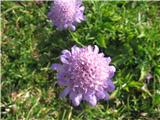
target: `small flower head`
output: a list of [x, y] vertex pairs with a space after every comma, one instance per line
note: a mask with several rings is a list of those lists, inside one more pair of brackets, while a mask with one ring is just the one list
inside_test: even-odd
[[83, 11], [84, 13], [84, 6], [80, 6], [82, 5], [82, 1], [80, 0], [54, 0], [53, 4], [52, 5], [49, 13], [48, 14], [49, 19], [52, 20], [52, 21], [56, 27], [60, 30], [66, 29], [69, 28], [73, 31], [77, 28], [75, 27], [77, 23], [79, 23], [84, 20]]
[[148, 85], [153, 78], [153, 75], [150, 73], [148, 73], [146, 77], [146, 83], [147, 81]]
[[104, 53], [99, 53], [99, 49], [96, 45], [94, 48], [91, 46], [80, 48], [76, 46], [71, 47], [71, 51], [65, 50], [62, 51], [62, 55], [60, 57], [62, 64], [53, 64], [51, 68], [57, 71], [57, 75], [58, 83], [59, 85], [65, 87], [64, 91], [60, 94], [60, 97], [64, 97], [68, 94], [74, 106], [78, 106], [82, 100], [87, 102], [94, 106], [96, 105], [98, 100], [102, 99], [107, 100], [109, 99], [109, 93], [113, 91], [115, 87], [112, 82], [112, 77], [113, 77], [116, 70], [114, 66], [110, 66], [109, 63], [111, 62], [111, 58], [109, 57], [104, 57]]

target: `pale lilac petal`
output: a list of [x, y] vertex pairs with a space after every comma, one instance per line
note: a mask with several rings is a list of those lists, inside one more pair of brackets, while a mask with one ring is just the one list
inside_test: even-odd
[[97, 103], [97, 99], [95, 95], [87, 95], [86, 97], [85, 95], [85, 100], [89, 102], [92, 106], [95, 106]]
[[100, 57], [104, 57], [104, 53], [100, 53], [98, 54]]
[[116, 70], [114, 66], [110, 66], [109, 70], [113, 72], [117, 71]]
[[111, 62], [111, 58], [109, 57], [107, 57], [105, 58], [108, 64]]
[[62, 63], [66, 63], [67, 65], [68, 61], [69, 60], [67, 60], [65, 55], [62, 55], [61, 54], [60, 59]]
[[77, 53], [75, 52], [79, 52], [80, 48], [79, 50], [79, 46], [78, 48], [75, 44], [71, 49], [72, 54]]
[[87, 47], [88, 51], [89, 52], [93, 52], [93, 49], [91, 45], [90, 45]]
[[71, 25], [70, 28], [73, 32], [74, 31], [76, 30], [76, 27], [73, 25]]
[[68, 86], [67, 89], [66, 87], [62, 93], [61, 91], [60, 98], [63, 98], [69, 94], [70, 90], [70, 88]]
[[63, 49], [62, 54], [66, 56], [67, 58], [71, 56], [71, 52], [68, 50], [64, 50]]
[[81, 19], [79, 18], [77, 18], [75, 19], [77, 23], [80, 23], [81, 21]]
[[114, 66], [109, 66], [109, 75], [111, 79], [113, 77], [116, 70]]
[[99, 53], [99, 49], [97, 45], [94, 46], [94, 51], [95, 53]]
[[104, 99], [106, 97], [106, 93], [103, 91], [98, 91], [96, 94], [97, 98], [100, 99]]
[[80, 7], [82, 3], [82, 0], [76, 0], [76, 5]]
[[106, 87], [104, 88], [106, 88], [108, 92], [112, 92], [115, 88], [115, 87], [112, 81], [110, 80], [106, 80], [106, 84], [105, 82]]
[[109, 83], [108, 88], [109, 86], [108, 91], [111, 92], [115, 89], [115, 86], [111, 80], [107, 80], [109, 81], [108, 85]]
[[79, 106], [80, 103], [82, 99], [82, 94], [77, 94], [73, 92], [71, 92], [70, 95], [70, 97], [74, 106]]
[[69, 80], [61, 79], [62, 80], [58, 80], [58, 85], [63, 86], [67, 86], [69, 84]]
[[107, 92], [106, 95], [104, 99], [104, 100], [108, 101], [109, 99], [109, 94]]
[[83, 6], [79, 8], [81, 9], [79, 10], [84, 11], [85, 7]]
[[62, 69], [62, 65], [60, 64], [52, 64], [51, 69], [53, 70], [57, 70], [57, 71], [61, 69]]
[[[64, 25], [64, 29], [66, 29], [70, 26], [67, 24], [66, 24]], [[62, 27], [62, 29], [63, 29], [63, 28]]]

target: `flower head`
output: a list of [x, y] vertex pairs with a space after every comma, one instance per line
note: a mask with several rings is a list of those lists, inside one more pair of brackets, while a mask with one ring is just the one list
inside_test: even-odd
[[49, 13], [48, 14], [49, 19], [51, 19], [55, 26], [59, 29], [60, 29], [60, 30], [69, 28], [74, 31], [76, 29], [75, 26], [78, 22], [79, 23], [84, 20], [83, 11], [84, 13], [84, 6], [81, 6], [82, 2], [81, 0], [54, 0], [53, 4], [52, 5]]
[[99, 53], [99, 49], [96, 45], [94, 48], [91, 46], [80, 48], [76, 46], [71, 47], [71, 51], [65, 50], [62, 51], [62, 55], [60, 57], [62, 64], [54, 64], [52, 65], [52, 69], [57, 71], [57, 74], [58, 84], [65, 87], [64, 91], [60, 94], [60, 97], [64, 97], [68, 94], [74, 106], [78, 106], [82, 100], [86, 101], [92, 105], [92, 106], [96, 105], [97, 101], [101, 99], [109, 100], [109, 92], [113, 91], [115, 87], [112, 82], [112, 80], [111, 80], [114, 75], [114, 73], [116, 70], [114, 66], [110, 66], [109, 63], [111, 62], [111, 58], [109, 57], [104, 57], [104, 53]]

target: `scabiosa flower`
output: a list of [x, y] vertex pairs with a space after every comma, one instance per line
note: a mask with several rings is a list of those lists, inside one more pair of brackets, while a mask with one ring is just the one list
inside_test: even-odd
[[114, 66], [110, 66], [109, 63], [111, 62], [111, 58], [109, 57], [104, 57], [104, 53], [99, 53], [99, 49], [97, 46], [91, 47], [93, 46], [88, 46], [81, 48], [80, 48], [76, 46], [71, 47], [71, 51], [65, 50], [62, 51], [62, 55], [60, 57], [62, 64], [54, 64], [52, 65], [52, 69], [57, 71], [57, 75], [58, 83], [61, 86], [65, 87], [64, 91], [60, 94], [60, 97], [64, 97], [68, 95], [72, 102], [74, 106], [78, 106], [82, 100], [87, 102], [94, 106], [96, 105], [98, 100], [103, 99], [108, 100], [109, 98], [109, 93], [113, 91], [115, 87], [111, 80], [116, 70]]
[[83, 14], [84, 10], [84, 6], [82, 6], [82, 1], [80, 0], [54, 0], [53, 4], [52, 5], [49, 13], [48, 14], [49, 19], [52, 20], [52, 21], [56, 27], [60, 30], [66, 29], [69, 28], [73, 31], [77, 28], [75, 27], [77, 23], [79, 23], [84, 20], [84, 16]]

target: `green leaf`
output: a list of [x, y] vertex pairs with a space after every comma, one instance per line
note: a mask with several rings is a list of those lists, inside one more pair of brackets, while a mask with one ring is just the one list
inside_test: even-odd
[[156, 94], [154, 97], [154, 104], [156, 105], [160, 105], [160, 95]]
[[102, 35], [101, 34], [98, 38], [98, 40], [96, 41], [99, 46], [102, 47], [106, 48], [106, 44], [105, 37]]
[[143, 84], [142, 82], [135, 81], [131, 81], [130, 84], [129, 82], [127, 86], [131, 87], [140, 88], [144, 85]]

